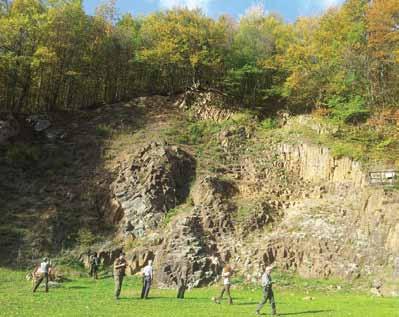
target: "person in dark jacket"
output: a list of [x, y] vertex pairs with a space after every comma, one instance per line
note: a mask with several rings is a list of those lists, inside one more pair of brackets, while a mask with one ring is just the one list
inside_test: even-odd
[[114, 265], [114, 271], [115, 291], [115, 298], [118, 299], [120, 295], [123, 281], [125, 275], [125, 271], [127, 266], [127, 262], [124, 256], [125, 256], [123, 252], [122, 252], [119, 257], [115, 260]]
[[100, 262], [100, 258], [98, 256], [96, 252], [90, 257], [90, 270], [89, 275], [95, 279], [98, 279], [98, 271]]
[[187, 289], [188, 268], [187, 266], [188, 265], [184, 265], [179, 273], [177, 274], [176, 283], [178, 287], [178, 291], [177, 296], [178, 299], [184, 299], [186, 289]]

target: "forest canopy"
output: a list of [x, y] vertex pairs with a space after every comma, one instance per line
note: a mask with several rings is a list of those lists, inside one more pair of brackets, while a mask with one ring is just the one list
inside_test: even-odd
[[104, 2], [97, 10], [94, 16], [86, 15], [81, 0], [0, 0], [0, 111], [34, 112], [83, 109], [102, 102], [111, 103], [127, 100], [136, 96], [152, 94], [173, 94], [183, 92], [195, 83], [205, 88], [215, 88], [223, 91], [241, 107], [269, 109], [283, 107], [299, 111], [322, 108], [341, 113], [361, 112], [390, 107], [399, 107], [399, 0], [348, 0], [340, 7], [330, 9], [318, 17], [303, 17], [292, 23], [286, 23], [279, 15], [266, 13], [262, 7], [256, 5], [238, 20], [226, 15], [213, 20], [199, 10], [176, 9], [153, 13], [147, 16], [135, 17], [129, 14], [119, 15], [115, 8], [115, 1]]

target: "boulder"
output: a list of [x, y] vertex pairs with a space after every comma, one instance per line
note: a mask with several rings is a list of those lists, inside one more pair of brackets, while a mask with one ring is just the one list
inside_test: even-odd
[[36, 121], [33, 127], [36, 132], [41, 132], [47, 129], [51, 126], [51, 122], [48, 120], [39, 120], [37, 121]]
[[27, 118], [27, 122], [33, 127], [34, 131], [38, 132], [42, 132], [46, 130], [51, 127], [51, 123], [45, 115], [32, 115]]
[[46, 130], [45, 133], [46, 138], [50, 141], [53, 142], [57, 140], [61, 140], [65, 138], [66, 134], [66, 132], [62, 129], [60, 129], [50, 128]]

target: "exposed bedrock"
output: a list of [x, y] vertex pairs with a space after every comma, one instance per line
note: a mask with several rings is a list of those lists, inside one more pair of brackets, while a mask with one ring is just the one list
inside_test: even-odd
[[236, 207], [227, 200], [234, 193], [235, 189], [232, 184], [209, 175], [199, 180], [193, 191], [194, 208], [186, 214], [179, 215], [165, 233], [165, 238], [156, 255], [157, 279], [162, 286], [173, 286], [182, 272], [186, 272], [189, 286], [194, 287], [208, 285], [216, 281], [220, 274], [223, 262], [229, 259], [229, 250], [221, 247], [220, 241], [234, 234], [234, 228], [232, 217]]
[[[361, 164], [349, 158], [335, 159], [328, 149], [316, 145], [304, 144], [278, 144], [275, 150], [279, 157], [277, 167], [297, 179], [297, 187], [302, 183], [301, 194], [290, 197], [282, 193], [278, 195], [284, 199], [279, 212], [282, 216], [274, 225], [273, 229], [265, 228], [253, 232], [250, 239], [243, 241], [243, 248], [237, 248], [238, 252], [233, 254], [236, 261], [249, 280], [257, 278], [260, 267], [274, 262], [282, 268], [296, 271], [305, 277], [330, 277], [334, 276], [352, 279], [360, 276], [373, 278], [375, 276], [388, 281], [398, 277], [399, 267], [399, 213], [399, 194], [397, 190], [388, 190], [382, 186], [371, 186], [368, 182], [367, 174]], [[269, 193], [271, 188], [278, 188], [278, 183], [269, 182], [265, 191]], [[255, 174], [258, 169], [256, 164], [251, 166]]]
[[[228, 133], [222, 132], [220, 140], [223, 150], [228, 154], [223, 162], [227, 172], [220, 171], [213, 175], [199, 178], [190, 189], [190, 185], [194, 174], [195, 162], [189, 154], [175, 147], [153, 143], [141, 150], [128, 166], [123, 167], [113, 186], [114, 197], [113, 220], [127, 236], [140, 240], [141, 246], [128, 253], [132, 273], [138, 271], [148, 259], [154, 257], [156, 278], [160, 285], [166, 287], [174, 286], [178, 277], [185, 273], [190, 286], [209, 285], [219, 279], [223, 263], [230, 263], [251, 282], [257, 280], [263, 266], [276, 263], [280, 269], [294, 271], [305, 277], [341, 277], [351, 279], [362, 277], [377, 277], [386, 282], [399, 278], [399, 192], [394, 189], [388, 190], [382, 186], [371, 186], [368, 182], [367, 172], [361, 164], [349, 158], [334, 158], [327, 148], [306, 143], [288, 144], [264, 141], [253, 153], [241, 150], [253, 145], [250, 135], [240, 128]], [[178, 211], [169, 224], [159, 228], [166, 213], [188, 197], [190, 191], [192, 205]], [[158, 236], [156, 243], [147, 243], [152, 233]]]
[[110, 217], [113, 222], [119, 226], [121, 233], [127, 236], [138, 237], [142, 237], [147, 230], [157, 228], [164, 218], [167, 212], [185, 200], [189, 193], [190, 183], [195, 173], [195, 160], [187, 153], [177, 147], [159, 143], [150, 143], [141, 149], [133, 159], [122, 168], [117, 179], [112, 185], [112, 191], [114, 195], [112, 202], [113, 207]]

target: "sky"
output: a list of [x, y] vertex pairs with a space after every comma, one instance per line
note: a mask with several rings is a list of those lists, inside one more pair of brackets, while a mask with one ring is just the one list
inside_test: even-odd
[[[276, 12], [283, 16], [287, 21], [291, 22], [295, 21], [297, 17], [313, 15], [317, 14], [330, 7], [342, 4], [345, 0], [265, 0], [261, 1], [257, 0], [117, 0], [117, 6], [120, 13], [130, 12], [134, 15], [144, 15], [154, 11], [171, 8], [178, 6], [184, 6], [191, 9], [196, 8], [200, 8], [208, 15], [212, 17], [217, 17], [223, 14], [228, 14], [238, 18], [245, 13], [248, 8], [255, 4], [263, 4], [265, 8], [268, 12]], [[84, 0], [84, 5], [86, 10], [89, 14], [93, 14], [97, 5], [102, 2], [99, 0]]]

